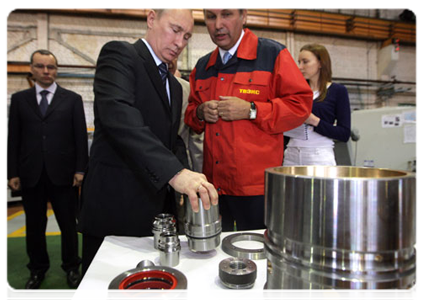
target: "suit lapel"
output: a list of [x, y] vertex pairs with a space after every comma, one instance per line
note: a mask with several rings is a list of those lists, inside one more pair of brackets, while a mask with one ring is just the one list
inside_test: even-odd
[[41, 114], [37, 100], [36, 95], [36, 91], [35, 87], [31, 88], [29, 91], [28, 96], [26, 100], [31, 108], [33, 109], [35, 114], [36, 114], [41, 118], [47, 118], [63, 101], [58, 100], [64, 98], [63, 90], [58, 84], [57, 87], [56, 91], [44, 117]]
[[30, 89], [27, 95], [27, 96], [26, 100], [28, 104], [37, 116], [38, 115], [41, 119], [42, 117], [37, 100], [36, 95], [36, 91], [35, 87], [34, 87]]
[[169, 101], [167, 95], [166, 88], [163, 84], [157, 67], [152, 56], [147, 47], [142, 40], [138, 40], [134, 45], [135, 48], [139, 55], [144, 58], [144, 65], [153, 85], [160, 97], [168, 111], [170, 114], [170, 108]]
[[180, 115], [182, 108], [182, 97], [181, 88], [179, 83], [176, 78], [175, 79], [173, 75], [169, 75], [169, 80], [171, 100], [172, 125], [172, 126], [176, 126], [176, 122], [180, 120]]
[[63, 89], [58, 85], [57, 84], [57, 88], [55, 92], [51, 102], [44, 117], [45, 118], [47, 118], [62, 102], [63, 104], [63, 97], [64, 97], [63, 93]]

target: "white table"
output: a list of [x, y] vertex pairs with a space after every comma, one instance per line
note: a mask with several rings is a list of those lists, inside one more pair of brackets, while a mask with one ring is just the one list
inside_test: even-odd
[[[153, 248], [154, 237], [148, 237], [139, 238], [135, 237], [127, 237], [109, 236], [106, 237], [82, 281], [79, 286], [74, 298], [77, 299], [81, 296], [87, 297], [91, 294], [103, 299], [107, 297], [98, 296], [102, 294], [105, 296], [114, 293], [118, 293], [123, 291], [109, 291], [108, 287], [111, 281], [117, 276], [123, 272], [135, 268], [138, 263], [143, 260], [150, 260], [156, 265], [160, 265], [159, 256], [159, 251]], [[181, 244], [180, 261], [174, 268], [180, 271], [186, 276], [188, 284], [188, 291], [195, 293], [199, 293], [219, 291], [231, 291], [220, 282], [218, 264], [224, 259], [231, 257], [221, 250], [222, 240], [227, 236], [238, 232], [221, 233], [221, 243], [216, 249], [205, 253], [195, 253], [189, 250], [186, 236], [183, 235], [179, 236]], [[266, 281], [266, 269], [267, 259], [254, 260], [257, 267], [257, 277], [253, 288], [245, 291], [258, 290], [261, 294]], [[262, 243], [254, 241], [235, 242], [235, 246], [245, 249], [255, 249], [264, 247]], [[263, 234], [264, 230], [256, 230], [247, 232]], [[149, 293], [157, 293], [157, 291], [152, 291]]]
[[[154, 237], [139, 238], [131, 237], [108, 236], [106, 237], [72, 299], [77, 300], [98, 299], [103, 300], [107, 299], [109, 284], [115, 277], [124, 272], [135, 268], [140, 261], [147, 259], [152, 261], [156, 265], [160, 265], [159, 258], [159, 251], [153, 248]], [[253, 287], [245, 291], [237, 291], [229, 289], [222, 285], [219, 278], [219, 262], [231, 256], [222, 251], [221, 244], [214, 250], [208, 253], [194, 253], [189, 250], [186, 236], [179, 236], [181, 248], [179, 264], [174, 268], [184, 273], [188, 281], [188, 299], [198, 299], [205, 300], [212, 299], [263, 300], [263, 288], [266, 281], [266, 259], [255, 260], [257, 267], [257, 278]], [[236, 242], [237, 247], [252, 249], [262, 248], [263, 244], [252, 241]], [[221, 233], [221, 241], [225, 237], [235, 232]], [[247, 232], [263, 233], [264, 229]]]

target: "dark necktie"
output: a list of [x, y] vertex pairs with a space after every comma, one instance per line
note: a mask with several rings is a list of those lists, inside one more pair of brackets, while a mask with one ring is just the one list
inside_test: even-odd
[[165, 63], [161, 63], [158, 67], [159, 68], [159, 72], [164, 85], [166, 85], [166, 80], [168, 75], [168, 71], [167, 66]]
[[39, 105], [40, 111], [43, 117], [44, 116], [45, 116], [48, 106], [48, 101], [46, 95], [50, 93], [48, 92], [50, 91], [44, 90], [40, 92], [41, 98], [40, 104]]

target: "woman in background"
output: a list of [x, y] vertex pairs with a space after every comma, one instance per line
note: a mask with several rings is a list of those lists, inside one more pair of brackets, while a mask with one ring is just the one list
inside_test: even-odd
[[298, 61], [300, 70], [305, 78], [308, 82], [314, 94], [314, 98], [312, 112], [303, 125], [285, 133], [285, 135], [290, 137], [284, 156], [283, 166], [304, 165], [321, 165], [336, 166], [334, 151], [334, 139], [344, 142], [347, 142], [350, 136], [351, 116], [349, 99], [347, 89], [342, 85], [332, 82], [332, 73], [330, 56], [327, 50], [324, 46], [316, 44], [308, 44], [301, 48]]

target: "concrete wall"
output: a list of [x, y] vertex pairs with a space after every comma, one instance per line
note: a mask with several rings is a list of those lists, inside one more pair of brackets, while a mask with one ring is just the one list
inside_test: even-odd
[[[84, 100], [88, 127], [93, 128], [92, 103], [94, 99], [92, 88], [95, 63], [101, 48], [105, 43], [111, 40], [124, 40], [132, 42], [145, 35], [146, 27], [146, 22], [142, 20], [109, 18], [101, 17], [35, 13], [20, 13], [12, 12], [8, 18], [7, 46], [8, 50], [7, 58], [9, 62], [28, 62], [30, 54], [38, 48], [49, 48], [57, 57], [60, 65], [68, 66], [59, 68], [58, 84], [82, 94]], [[258, 36], [274, 39], [286, 45], [296, 61], [301, 46], [307, 43], [319, 43], [325, 45], [330, 52], [333, 66], [333, 77], [378, 81], [378, 54], [381, 47], [381, 42], [350, 39], [328, 36], [311, 35], [280, 31], [252, 29]], [[377, 82], [367, 83], [346, 80], [337, 82], [345, 84], [349, 91], [352, 109], [364, 109], [385, 106], [396, 106], [403, 103], [416, 104], [416, 88], [414, 84], [396, 84], [393, 88], [388, 86], [383, 96], [378, 96], [378, 91], [382, 84]], [[200, 24], [195, 26], [193, 35], [188, 46], [181, 55], [179, 59], [179, 69], [191, 70], [199, 58], [215, 48], [209, 37], [205, 26]], [[387, 78], [394, 76], [399, 81], [416, 82], [416, 46], [407, 45], [401, 45], [398, 61]], [[9, 75], [7, 79], [7, 88], [8, 104], [11, 96], [14, 92], [30, 87], [25, 75]], [[393, 91], [401, 92], [389, 95]]]

